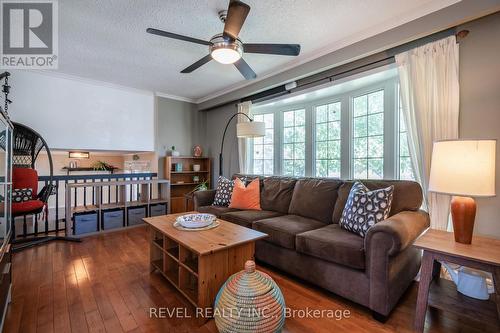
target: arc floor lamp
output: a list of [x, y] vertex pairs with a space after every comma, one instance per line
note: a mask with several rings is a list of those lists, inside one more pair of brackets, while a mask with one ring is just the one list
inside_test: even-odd
[[245, 116], [250, 122], [243, 122], [237, 123], [237, 138], [254, 138], [261, 137], [265, 136], [265, 123], [255, 121], [246, 114], [241, 112], [237, 112], [229, 118], [224, 130], [222, 139], [220, 152], [219, 157], [219, 176], [223, 176], [223, 153], [224, 141], [226, 134], [228, 128], [231, 122], [236, 116], [241, 115]]

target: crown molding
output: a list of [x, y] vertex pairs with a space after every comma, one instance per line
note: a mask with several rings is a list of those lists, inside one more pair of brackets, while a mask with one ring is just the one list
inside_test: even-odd
[[[24, 71], [45, 76], [53, 77], [63, 79], [74, 81], [86, 84], [94, 85], [104, 87], [125, 91], [130, 92], [152, 96], [155, 94], [152, 91], [131, 87], [109, 82], [98, 80], [93, 79], [65, 73], [54, 70], [22, 70]], [[13, 70], [16, 71], [22, 71], [20, 70]]]
[[184, 102], [193, 103], [197, 103], [197, 101], [196, 99], [179, 96], [165, 93], [161, 92], [155, 92], [155, 96], [170, 99]]

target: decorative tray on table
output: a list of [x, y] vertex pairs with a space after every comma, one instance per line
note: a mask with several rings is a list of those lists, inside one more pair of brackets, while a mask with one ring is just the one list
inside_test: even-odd
[[219, 223], [215, 215], [211, 214], [199, 213], [194, 214], [188, 214], [177, 217], [176, 221], [174, 223], [174, 227], [181, 230], [205, 230], [209, 229], [214, 228], [219, 225]]

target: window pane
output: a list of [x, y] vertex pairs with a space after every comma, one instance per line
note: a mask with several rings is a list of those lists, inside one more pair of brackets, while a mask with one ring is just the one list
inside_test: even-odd
[[294, 171], [294, 175], [297, 176], [305, 176], [305, 160], [295, 160]]
[[316, 107], [316, 123], [321, 123], [326, 122], [328, 121], [328, 117], [327, 106], [325, 105], [320, 106]]
[[332, 141], [328, 142], [328, 159], [340, 159], [341, 157], [341, 145], [340, 140], [335, 140], [337, 141]]
[[328, 139], [331, 140], [338, 140], [341, 138], [341, 134], [340, 121], [333, 121], [335, 122], [330, 122], [328, 125]]
[[300, 159], [299, 160], [305, 159], [305, 144], [303, 143], [296, 143], [294, 146], [294, 159], [296, 160]]
[[367, 116], [368, 120], [368, 135], [381, 135], [383, 134], [384, 122], [384, 117], [383, 113], [378, 113], [380, 114], [375, 114]]
[[266, 129], [266, 133], [265, 137], [261, 138], [257, 138], [253, 139], [253, 174], [271, 175], [273, 174], [274, 164], [274, 113], [268, 113], [266, 114], [259, 114], [254, 116], [254, 120], [257, 121], [264, 122]]
[[367, 157], [367, 138], [355, 138], [353, 143], [354, 145], [354, 158], [358, 158]]
[[368, 162], [368, 178], [373, 179], [382, 179], [383, 177], [383, 159], [379, 158], [381, 159], [369, 159]]
[[264, 148], [264, 159], [267, 160], [274, 160], [274, 146], [272, 145], [265, 145]]
[[295, 127], [295, 133], [294, 142], [305, 142], [305, 127], [303, 126], [299, 126], [301, 127]]
[[353, 136], [356, 137], [363, 137], [367, 136], [367, 119], [364, 115], [363, 117], [354, 118], [354, 129]]
[[288, 111], [290, 112], [284, 112], [284, 127], [290, 127], [294, 126], [294, 112], [292, 111]]
[[283, 147], [283, 156], [285, 160], [292, 159], [293, 159], [293, 144], [284, 144]]
[[316, 145], [316, 159], [327, 159], [328, 157], [328, 142], [318, 142]]
[[373, 158], [374, 157], [383, 157], [384, 155], [383, 136], [371, 136], [373, 137], [368, 137], [368, 156]]
[[292, 127], [287, 127], [289, 128], [284, 128], [284, 143], [293, 143], [294, 141], [294, 128]]
[[316, 125], [316, 140], [319, 141], [327, 141], [328, 139], [328, 124], [326, 123], [321, 123]]
[[284, 160], [283, 165], [283, 174], [285, 175], [292, 176], [294, 175], [293, 160]]
[[367, 159], [354, 159], [354, 160], [353, 170], [354, 178], [359, 179], [366, 179], [368, 178], [367, 173]]
[[384, 91], [382, 90], [369, 94], [368, 97], [368, 109], [370, 114], [383, 112], [384, 108]]
[[266, 133], [264, 139], [264, 143], [268, 144], [272, 144], [274, 141], [274, 129], [272, 128], [266, 128]]
[[315, 175], [319, 177], [339, 177], [340, 173], [340, 163], [333, 162], [334, 159], [340, 159], [341, 121], [340, 123], [341, 102], [335, 102], [316, 107], [316, 140], [315, 144], [316, 156], [316, 166]]
[[399, 111], [399, 137], [398, 135], [399, 143], [399, 154], [398, 165], [399, 179], [410, 180], [414, 180], [416, 179], [410, 157], [409, 149], [408, 144], [408, 136], [403, 115], [403, 110], [399, 94], [398, 93], [399, 101], [398, 99]]
[[274, 126], [274, 114], [270, 113], [272, 114], [265, 114], [264, 117], [264, 121], [266, 125], [266, 128], [272, 129]]
[[353, 158], [352, 165], [354, 178], [370, 178], [379, 179], [384, 177], [384, 91], [381, 90], [353, 98], [353, 139], [352, 150]]
[[254, 160], [254, 173], [257, 174], [263, 174], [263, 160]]
[[340, 160], [329, 160], [328, 163], [328, 177], [331, 177], [340, 178]]
[[319, 177], [327, 177], [328, 173], [328, 161], [326, 160], [317, 160], [316, 163], [316, 176]]
[[274, 169], [273, 171], [274, 165], [273, 160], [264, 160], [264, 174], [269, 175], [275, 174], [274, 173]]
[[407, 138], [407, 134], [406, 132], [402, 132], [401, 134], [400, 132], [400, 152], [399, 152], [401, 157], [410, 156], [409, 151]]
[[254, 160], [258, 160], [263, 159], [263, 145], [254, 145]]
[[354, 117], [362, 116], [367, 114], [367, 95], [362, 95], [364, 96], [360, 96], [353, 99], [353, 108], [354, 112], [353, 113]]
[[305, 175], [305, 139], [306, 141], [305, 132], [305, 109], [301, 109], [297, 110], [284, 112], [283, 147], [283, 175], [300, 176]]
[[305, 110], [296, 110], [295, 113], [295, 121], [294, 125], [296, 126], [300, 126], [305, 125]]
[[415, 179], [410, 157], [401, 157], [400, 160], [400, 179], [409, 180], [413, 180]]
[[333, 121], [340, 121], [340, 119], [341, 103], [333, 103], [328, 105], [328, 121], [332, 122]]

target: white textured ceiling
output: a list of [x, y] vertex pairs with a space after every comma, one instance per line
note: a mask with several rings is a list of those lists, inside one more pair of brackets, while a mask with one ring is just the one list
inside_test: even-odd
[[[245, 80], [232, 65], [223, 65], [213, 61], [190, 74], [180, 74], [181, 70], [207, 54], [207, 47], [148, 34], [145, 28], [152, 27], [207, 40], [224, 28], [217, 15], [218, 10], [227, 8], [228, 0], [59, 0], [59, 72], [63, 73], [196, 100], [246, 84]], [[384, 31], [457, 2], [455, 0], [243, 0], [251, 6], [251, 11], [239, 36], [244, 42], [297, 43], [302, 45], [301, 55], [297, 57], [249, 54], [243, 56], [257, 74], [259, 78], [299, 64], [342, 46]]]

